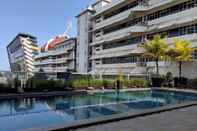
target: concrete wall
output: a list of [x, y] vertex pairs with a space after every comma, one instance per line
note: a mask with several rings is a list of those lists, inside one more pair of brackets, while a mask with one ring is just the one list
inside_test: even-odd
[[87, 12], [78, 17], [78, 26], [77, 24], [78, 28], [77, 41], [77, 72], [80, 73], [87, 73], [88, 71], [88, 59], [89, 43], [89, 32], [88, 34], [90, 23], [89, 25], [89, 21], [91, 14], [91, 12], [87, 11]]

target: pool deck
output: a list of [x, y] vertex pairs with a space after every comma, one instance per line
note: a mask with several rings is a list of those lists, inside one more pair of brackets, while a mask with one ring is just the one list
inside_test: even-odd
[[141, 117], [139, 117], [132, 119], [123, 120], [115, 122], [104, 124], [96, 125], [74, 130], [72, 131], [197, 131], [197, 106], [191, 106], [193, 107], [184, 108], [176, 110], [165, 112], [157, 114], [150, 115]]

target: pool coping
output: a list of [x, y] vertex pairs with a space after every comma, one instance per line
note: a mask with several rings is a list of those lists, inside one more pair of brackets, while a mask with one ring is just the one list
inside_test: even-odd
[[[143, 111], [126, 112], [126, 113], [117, 114], [106, 116], [102, 116], [104, 117], [90, 119], [84, 120], [80, 120], [76, 122], [72, 123], [67, 123], [54, 126], [52, 126], [44, 128], [36, 128], [26, 129], [25, 131], [45, 131], [54, 131], [71, 130], [80, 128], [84, 128], [90, 126], [102, 124], [105, 124], [122, 120], [138, 118], [136, 117], [142, 117], [155, 114], [161, 113], [169, 111], [177, 110], [178, 109], [185, 108], [193, 106], [197, 106], [197, 101], [192, 101], [194, 102], [185, 102], [180, 104], [176, 104], [170, 105], [165, 106], [152, 109], [147, 109]], [[176, 89], [160, 88], [152, 88], [150, 89], [156, 90], [173, 91], [181, 92], [185, 92], [184, 90], [180, 89]], [[197, 91], [195, 91], [187, 90], [186, 92], [189, 93], [193, 93], [197, 94]], [[135, 91], [137, 90], [132, 90]]]
[[[116, 90], [112, 89], [108, 89], [106, 90], [84, 90], [68, 91], [62, 91], [46, 92], [33, 92], [27, 93], [15, 94], [17, 93], [11, 94], [13, 93], [7, 94], [0, 94], [0, 100], [3, 99], [9, 99], [24, 98], [41, 97], [59, 96], [66, 95], [74, 95], [83, 94], [81, 95], [98, 93], [109, 92], [113, 92]], [[120, 92], [129, 91], [142, 91], [155, 90], [172, 91], [188, 93], [193, 93], [197, 94], [197, 91], [196, 90], [184, 89], [168, 88], [163, 88], [153, 87], [151, 88], [137, 88], [125, 89], [121, 89]]]
[[85, 94], [83, 95], [87, 94], [87, 91], [83, 90], [78, 90], [80, 91], [63, 91], [47, 92], [35, 92], [29, 93], [13, 94], [0, 94], [0, 100], [3, 99], [9, 99], [24, 98], [29, 98], [40, 97], [44, 97], [57, 96], [68, 95], [66, 96], [72, 95], [83, 94], [81, 95]]
[[[65, 95], [76, 95], [81, 94], [81, 95], [96, 93], [108, 92], [112, 92], [116, 91], [112, 89], [106, 90], [107, 89], [103, 90], [83, 90], [67, 91], [61, 91], [45, 92], [36, 92], [24, 93], [18, 94], [20, 93], [14, 93], [4, 94], [0, 94], [0, 100], [3, 99], [9, 99], [24, 98], [40, 97], [60, 96]], [[126, 91], [136, 91], [149, 90], [152, 88], [135, 88], [131, 89], [124, 89], [120, 90], [121, 92]]]

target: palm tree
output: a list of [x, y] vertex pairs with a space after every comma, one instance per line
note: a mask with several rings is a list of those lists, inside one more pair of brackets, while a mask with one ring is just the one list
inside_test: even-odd
[[193, 49], [191, 47], [191, 43], [188, 41], [184, 40], [174, 39], [173, 42], [173, 47], [168, 50], [167, 53], [167, 54], [171, 59], [179, 62], [179, 78], [183, 77], [182, 76], [182, 64], [185, 62], [191, 61], [192, 59], [192, 53]]
[[155, 35], [152, 40], [146, 40], [144, 45], [143, 46], [144, 50], [145, 48], [145, 52], [143, 56], [147, 57], [152, 58], [155, 60], [156, 68], [157, 72], [156, 72], [158, 76], [159, 74], [159, 60], [162, 60], [165, 56], [167, 48], [168, 47], [165, 40], [163, 39], [165, 38], [160, 38], [162, 37], [158, 34], [159, 35]]

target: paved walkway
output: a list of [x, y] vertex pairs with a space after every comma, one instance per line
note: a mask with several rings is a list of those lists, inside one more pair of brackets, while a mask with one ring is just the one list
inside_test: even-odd
[[109, 123], [107, 124], [97, 125], [85, 128], [74, 130], [77, 131], [197, 131], [197, 106], [192, 106], [194, 107], [185, 108], [168, 112], [166, 112], [158, 114], [142, 117], [137, 118], [133, 119], [124, 120], [117, 122]]

